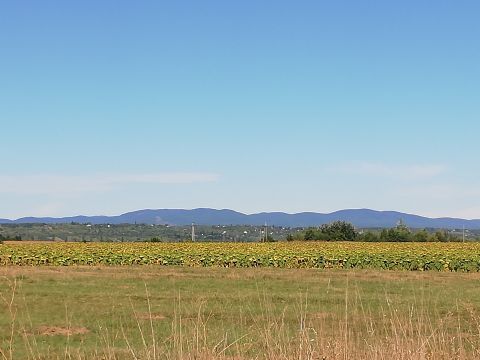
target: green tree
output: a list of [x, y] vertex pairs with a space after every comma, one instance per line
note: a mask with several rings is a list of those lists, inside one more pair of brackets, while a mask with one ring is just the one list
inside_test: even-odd
[[434, 236], [434, 240], [436, 241], [443, 242], [447, 242], [451, 240], [451, 236], [446, 232], [448, 231], [441, 231], [439, 230], [435, 232]]
[[320, 232], [326, 236], [328, 240], [337, 241], [354, 241], [357, 237], [357, 232], [352, 224], [344, 221], [336, 221], [329, 224], [325, 224], [320, 227]]
[[317, 240], [317, 237], [316, 232], [314, 228], [308, 228], [305, 232], [304, 236], [304, 240], [308, 241]]
[[396, 228], [386, 229], [382, 230], [381, 234], [380, 235], [380, 240], [382, 241], [393, 242], [405, 242], [412, 241], [412, 237], [410, 231], [407, 229], [400, 227], [401, 228], [397, 227]]
[[423, 231], [416, 232], [413, 237], [413, 241], [418, 242], [428, 242], [430, 239], [429, 233], [425, 230], [421, 230]]
[[367, 231], [369, 232], [366, 232], [357, 236], [357, 241], [370, 242], [376, 242], [380, 241], [380, 238], [378, 234], [371, 231]]
[[274, 242], [276, 241], [272, 235], [271, 234], [267, 234], [266, 241], [267, 242]]

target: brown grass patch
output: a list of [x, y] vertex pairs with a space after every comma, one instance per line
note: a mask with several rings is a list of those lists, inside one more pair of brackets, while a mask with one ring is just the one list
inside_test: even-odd
[[334, 314], [327, 312], [319, 312], [311, 314], [311, 318], [313, 319], [320, 320], [324, 320], [328, 318], [332, 318], [334, 315]]
[[164, 320], [167, 318], [163, 315], [158, 313], [139, 313], [135, 314], [135, 317], [140, 320], [150, 320], [159, 321]]
[[37, 331], [39, 335], [48, 336], [65, 336], [82, 335], [86, 334], [90, 332], [87, 328], [83, 327], [69, 327], [49, 326], [40, 326], [37, 330]]

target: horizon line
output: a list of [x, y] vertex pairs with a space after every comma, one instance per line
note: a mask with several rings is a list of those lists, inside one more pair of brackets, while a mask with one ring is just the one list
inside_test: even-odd
[[424, 218], [437, 220], [446, 219], [452, 219], [470, 221], [480, 221], [480, 218], [468, 218], [449, 216], [431, 216], [421, 215], [407, 211], [391, 210], [380, 210], [369, 208], [346, 208], [327, 212], [315, 211], [288, 212], [284, 211], [268, 211], [246, 212], [239, 211], [228, 208], [194, 207], [196, 208], [147, 208], [134, 210], [111, 215], [86, 215], [82, 214], [57, 216], [23, 216], [15, 218], [5, 218], [1, 217], [0, 219], [14, 222], [20, 220], [32, 218], [33, 219], [60, 219], [82, 217], [92, 218], [93, 217], [117, 217], [137, 212], [146, 211], [160, 211], [164, 210], [183, 211], [208, 210], [219, 211], [230, 211], [247, 216], [267, 214], [275, 214], [296, 215], [307, 214], [330, 215], [340, 212], [349, 211], [371, 211], [379, 213], [398, 213], [403, 215], [416, 216]]

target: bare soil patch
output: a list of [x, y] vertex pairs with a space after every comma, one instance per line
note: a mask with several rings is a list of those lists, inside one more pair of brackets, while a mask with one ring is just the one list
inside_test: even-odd
[[49, 326], [40, 326], [37, 330], [37, 331], [39, 335], [48, 336], [65, 336], [82, 335], [86, 334], [90, 332], [87, 328], [83, 327], [69, 327]]

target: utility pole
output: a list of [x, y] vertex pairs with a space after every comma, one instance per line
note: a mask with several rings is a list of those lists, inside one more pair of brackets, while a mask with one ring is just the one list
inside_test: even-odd
[[196, 224], [192, 223], [191, 232], [191, 241], [194, 242], [195, 242], [195, 225]]
[[463, 225], [463, 242], [465, 242], [465, 225]]

